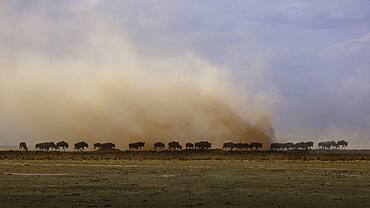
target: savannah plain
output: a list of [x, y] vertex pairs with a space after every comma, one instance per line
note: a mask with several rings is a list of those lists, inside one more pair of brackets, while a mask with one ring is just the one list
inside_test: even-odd
[[129, 152], [106, 153], [86, 152], [15, 152], [0, 152], [0, 207], [158, 207], [336, 207], [370, 207], [370, 154], [365, 152], [359, 153], [348, 151], [315, 151], [303, 153], [250, 152], [240, 153], [230, 153], [221, 151], [205, 152]]

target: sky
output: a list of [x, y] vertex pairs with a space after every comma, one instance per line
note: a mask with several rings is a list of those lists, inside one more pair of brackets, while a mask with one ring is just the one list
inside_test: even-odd
[[[103, 37], [104, 41], [110, 41], [115, 38], [129, 40], [116, 42], [111, 45], [124, 44], [134, 45], [135, 50], [141, 57], [165, 60], [181, 57], [186, 54], [225, 71], [231, 83], [242, 95], [252, 101], [244, 103], [255, 112], [260, 107], [268, 116], [275, 131], [274, 141], [298, 141], [310, 139], [314, 141], [348, 139], [352, 148], [370, 148], [370, 0], [324, 0], [302, 1], [296, 0], [228, 1], [224, 0], [184, 1], [147, 0], [123, 1], [113, 0], [109, 1], [89, 0], [44, 1], [0, 0], [0, 76], [6, 76], [13, 67], [6, 67], [13, 64], [29, 63], [19, 56], [35, 56], [49, 63], [72, 60], [76, 51], [87, 50], [99, 50], [100, 45], [90, 48], [92, 33], [95, 38]], [[13, 143], [7, 131], [8, 122], [0, 116], [0, 142]], [[97, 59], [92, 58], [91, 62], [99, 66], [100, 54]], [[6, 90], [4, 82], [2, 86]]]

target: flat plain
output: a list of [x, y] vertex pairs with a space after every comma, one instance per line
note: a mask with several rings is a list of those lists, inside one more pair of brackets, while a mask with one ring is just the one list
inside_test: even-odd
[[339, 161], [301, 160], [221, 160], [217, 159], [197, 160], [148, 160], [104, 159], [100, 160], [42, 159], [23, 160], [17, 159], [1, 159], [0, 164], [0, 207], [8, 208], [19, 207], [337, 207], [370, 207], [370, 161], [366, 160]]

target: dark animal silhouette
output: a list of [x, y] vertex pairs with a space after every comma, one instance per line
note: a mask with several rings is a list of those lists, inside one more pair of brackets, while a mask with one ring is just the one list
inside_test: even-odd
[[250, 144], [246, 143], [241, 143], [240, 148], [241, 146], [241, 150], [247, 150], [252, 148]]
[[295, 144], [288, 142], [290, 143], [271, 143], [270, 145], [270, 149], [273, 150], [293, 150], [291, 149], [300, 150], [307, 150], [312, 148], [314, 143], [314, 142], [309, 141], [311, 142], [299, 142]]
[[101, 150], [104, 151], [110, 151], [114, 150], [115, 146], [115, 144], [113, 143], [104, 143], [102, 144], [101, 145]]
[[138, 149], [142, 150], [140, 149], [144, 148], [145, 144], [144, 142], [133, 142], [135, 143], [131, 143], [129, 144], [129, 148], [130, 150], [134, 149], [138, 150]]
[[242, 149], [242, 143], [240, 142], [238, 143], [234, 143], [234, 148], [239, 151], [243, 150]]
[[223, 148], [224, 150], [228, 150], [232, 151], [235, 147], [235, 144], [232, 142], [228, 142], [223, 144]]
[[294, 144], [292, 143], [274, 143], [270, 144], [270, 149], [273, 150], [288, 150], [294, 148]]
[[239, 151], [243, 151], [251, 149], [251, 148], [250, 144], [246, 143], [242, 143], [240, 142], [238, 143], [228, 142], [223, 144], [223, 149], [231, 151], [235, 149]]
[[244, 143], [238, 142], [240, 143], [234, 143], [234, 148], [240, 151], [244, 151], [249, 149], [251, 148], [249, 144], [248, 143]]
[[189, 151], [189, 149], [193, 149], [194, 148], [194, 144], [192, 143], [186, 143], [185, 145], [187, 150], [188, 149]]
[[261, 143], [257, 143], [255, 142], [250, 144], [250, 149], [252, 150], [255, 149], [253, 150], [258, 150], [262, 148], [263, 144]]
[[348, 142], [345, 141], [345, 140], [341, 140], [337, 142], [337, 145], [342, 148], [344, 148], [348, 146]]
[[138, 147], [136, 143], [129, 143], [129, 148], [130, 150], [134, 149], [138, 149]]
[[88, 148], [88, 144], [86, 142], [82, 141], [77, 143], [74, 145], [74, 150], [77, 151], [82, 151], [86, 148]]
[[326, 142], [322, 142], [318, 143], [319, 150], [320, 149], [331, 149], [331, 147], [336, 147], [336, 142], [334, 141], [324, 141]]
[[154, 149], [157, 150], [161, 150], [165, 148], [165, 144], [161, 142], [158, 142], [154, 143]]
[[305, 143], [303, 142], [299, 142], [294, 144], [294, 149], [297, 150], [305, 150]]
[[144, 148], [145, 144], [144, 142], [138, 142], [136, 143], [138, 147], [139, 150], [140, 148], [140, 150]]
[[294, 149], [294, 144], [292, 142], [288, 142], [286, 143], [282, 143], [282, 148], [286, 150], [290, 150]]
[[39, 151], [43, 151], [56, 150], [58, 149], [56, 144], [53, 142], [46, 142], [42, 143], [39, 143], [35, 145], [35, 150]]
[[101, 150], [102, 146], [102, 144], [100, 143], [94, 143], [94, 145], [93, 149], [96, 150], [94, 149]]
[[312, 149], [314, 144], [314, 142], [310, 141], [308, 142], [304, 142], [305, 148], [306, 149]]
[[196, 142], [194, 145], [195, 149], [202, 150], [207, 150], [211, 148], [211, 143], [210, 143], [207, 141], [199, 141], [201, 142]]
[[38, 143], [36, 144], [35, 145], [35, 150], [39, 151], [43, 151], [44, 149], [44, 143]]
[[49, 142], [50, 148], [51, 149], [55, 151], [56, 150], [58, 150], [58, 146], [53, 142]]
[[173, 141], [172, 141], [168, 143], [169, 150], [181, 150], [182, 148], [182, 147], [179, 142]]
[[270, 149], [273, 150], [278, 150], [282, 148], [282, 144], [280, 143], [271, 143], [270, 145]]
[[56, 146], [58, 150], [59, 148], [63, 151], [64, 151], [69, 148], [69, 144], [67, 142], [63, 141], [59, 142], [57, 142]]
[[19, 145], [19, 149], [22, 151], [28, 151], [28, 148], [26, 143], [25, 142], [21, 142]]
[[135, 149], [137, 150], [139, 148], [137, 144], [138, 143], [131, 143], [130, 142], [129, 147], [130, 150]]

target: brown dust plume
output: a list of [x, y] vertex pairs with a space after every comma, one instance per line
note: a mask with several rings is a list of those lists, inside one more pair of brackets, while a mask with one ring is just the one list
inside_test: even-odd
[[191, 53], [173, 57], [161, 55], [150, 56], [141, 54], [130, 41], [112, 37], [91, 38], [90, 44], [73, 52], [73, 55], [58, 59], [51, 60], [46, 54], [20, 52], [15, 61], [0, 59], [0, 106], [1, 120], [4, 124], [5, 135], [13, 138], [16, 143], [17, 139], [32, 142], [65, 140], [71, 142], [82, 140], [90, 142], [116, 142], [119, 148], [127, 148], [128, 143], [134, 141], [144, 141], [150, 144], [157, 141], [169, 142], [174, 139], [183, 143], [207, 140], [219, 147], [224, 141], [245, 142], [261, 142], [267, 145], [273, 135], [273, 130], [267, 117], [251, 92], [239, 89], [233, 85], [232, 79], [223, 68], [215, 65]]

